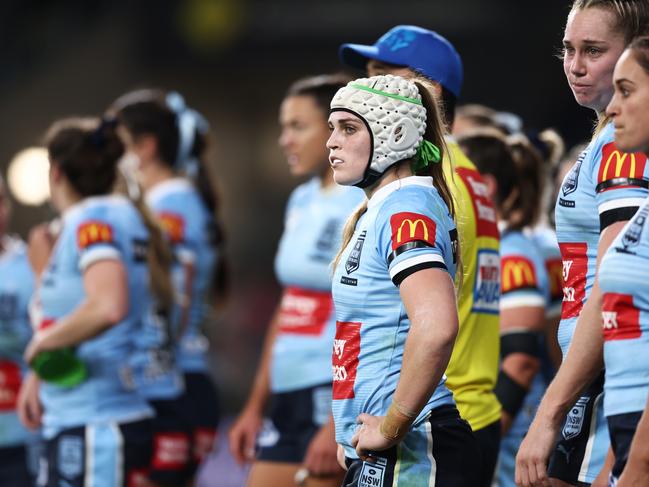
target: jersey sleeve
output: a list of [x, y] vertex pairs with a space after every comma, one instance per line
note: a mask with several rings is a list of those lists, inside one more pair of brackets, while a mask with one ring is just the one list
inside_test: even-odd
[[182, 213], [165, 209], [163, 209], [157, 212], [158, 219], [167, 238], [174, 250], [174, 252], [179, 261], [184, 264], [192, 264], [196, 259], [196, 253], [191, 244], [191, 239], [188, 238], [189, 229], [187, 220]]
[[449, 233], [434, 214], [429, 211], [416, 211], [422, 208], [408, 208], [415, 211], [402, 211], [393, 204], [391, 208], [387, 208], [381, 212], [379, 224], [379, 251], [388, 266], [390, 278], [396, 286], [400, 285], [405, 278], [420, 270], [431, 268], [440, 268], [450, 272], [446, 257], [450, 251], [452, 237], [457, 243], [457, 232], [454, 230]]
[[544, 268], [535, 264], [533, 260], [521, 254], [508, 254], [501, 257], [501, 288], [500, 309], [506, 309], [520, 307], [545, 307], [548, 299], [547, 286], [547, 276]]
[[623, 153], [616, 147], [614, 142], [610, 141], [597, 148], [598, 152], [595, 156], [593, 175], [596, 179], [596, 199], [600, 220], [600, 231], [614, 223], [628, 220], [634, 215], [649, 193], [649, 173], [647, 165], [647, 157], [641, 153]]
[[104, 219], [92, 218], [81, 220], [76, 227], [76, 245], [79, 256], [79, 269], [83, 272], [92, 264], [102, 260], [121, 260], [122, 256], [118, 244], [114, 226]]

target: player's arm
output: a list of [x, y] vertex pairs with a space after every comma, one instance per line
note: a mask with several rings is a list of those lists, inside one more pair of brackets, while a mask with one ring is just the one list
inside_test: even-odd
[[59, 320], [56, 325], [37, 332], [32, 339], [25, 352], [25, 359], [29, 364], [37, 353], [77, 345], [99, 334], [124, 319], [128, 311], [129, 301], [126, 269], [121, 261], [117, 259], [106, 259], [97, 261], [87, 267], [83, 274], [83, 283], [86, 296], [82, 303], [69, 314]]
[[405, 278], [400, 284], [400, 295], [411, 324], [406, 341], [399, 381], [391, 404], [385, 417], [379, 417], [362, 414], [358, 418], [364, 427], [360, 429], [351, 441], [362, 459], [371, 450], [384, 450], [401, 441], [408, 431], [412, 423], [425, 405], [435, 390], [449, 361], [458, 328], [458, 319], [454, 284], [446, 270], [430, 268], [418, 271]]
[[514, 419], [520, 410], [534, 378], [540, 369], [539, 340], [544, 328], [545, 319], [543, 306], [519, 306], [501, 310], [500, 318], [501, 322], [501, 365], [496, 386], [494, 391], [503, 407], [503, 411], [501, 419], [501, 430], [504, 435], [509, 429]]
[[[532, 424], [519, 450], [516, 462], [516, 483], [523, 486], [550, 485], [547, 475], [547, 463], [556, 435], [560, 428], [568, 410], [576, 401], [582, 392], [597, 376], [601, 372], [603, 365], [603, 338], [601, 324], [602, 293], [596, 276], [591, 293], [585, 303], [579, 316], [569, 350], [554, 379], [545, 394]], [[602, 231], [598, 247], [597, 268], [606, 251], [627, 222], [621, 221], [609, 225]]]

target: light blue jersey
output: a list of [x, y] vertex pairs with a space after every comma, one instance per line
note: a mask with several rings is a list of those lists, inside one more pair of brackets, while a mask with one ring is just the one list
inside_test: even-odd
[[562, 276], [563, 268], [561, 253], [557, 240], [556, 231], [547, 225], [540, 225], [531, 230], [529, 235], [541, 253], [545, 262], [545, 268], [548, 276], [550, 297], [550, 301], [546, 311], [546, 318], [553, 318], [558, 319], [559, 315], [560, 317], [563, 298], [563, 280]]
[[605, 381], [604, 411], [607, 416], [643, 411], [646, 407], [649, 390], [649, 311], [649, 233], [646, 228], [649, 217], [649, 199], [641, 208], [614, 241], [601, 262], [599, 277], [599, 283], [603, 293], [603, 304], [602, 308], [604, 341]]
[[[504, 231], [501, 235], [501, 284], [502, 288], [500, 305], [502, 309], [531, 306], [546, 308], [550, 302], [550, 287], [544, 255], [528, 234], [517, 231]], [[509, 430], [501, 441], [498, 467], [496, 475], [499, 487], [514, 487], [515, 458], [521, 443], [532, 421], [547, 386], [542, 373], [538, 372], [534, 378], [521, 408], [513, 421]], [[544, 345], [539, 339], [539, 350]]]
[[142, 315], [149, 304], [148, 273], [146, 262], [146, 247], [148, 243], [148, 233], [138, 212], [127, 198], [119, 196], [88, 197], [67, 210], [63, 216], [63, 226], [40, 284], [37, 305], [41, 317], [39, 327], [57, 326], [57, 321], [74, 311], [85, 299], [83, 274], [93, 263], [104, 260], [120, 260], [127, 271], [129, 298], [129, 312], [122, 321], [76, 347], [76, 355], [85, 363], [89, 375], [83, 383], [71, 388], [64, 388], [42, 381], [41, 398], [44, 408], [44, 436], [49, 439], [62, 429], [105, 422], [128, 422], [151, 416], [153, 412], [135, 389], [129, 364], [135, 349], [135, 336], [142, 331]]
[[[558, 196], [555, 212], [556, 230], [563, 263], [563, 300], [558, 340], [565, 357], [572, 338], [577, 319], [591, 291], [595, 279], [597, 251], [601, 231], [614, 222], [630, 220], [649, 193], [647, 187], [648, 169], [645, 155], [621, 153], [615, 146], [613, 124], [609, 123], [593, 140], [583, 152], [565, 178]], [[587, 453], [580, 468], [579, 481], [592, 482], [602, 468], [609, 442], [608, 430], [598, 398], [583, 396], [571, 411], [569, 427], [565, 426], [562, 432], [563, 439], [568, 440], [581, 432], [584, 427], [583, 401], [593, 401], [595, 405], [596, 428], [590, 428]]]
[[[333, 294], [337, 323], [333, 352], [333, 409], [337, 442], [343, 446], [347, 457], [358, 458], [350, 441], [357, 427], [356, 419], [359, 414], [385, 415], [393, 397], [399, 379], [405, 344], [410, 324], [400, 296], [398, 287], [405, 278], [421, 269], [438, 268], [447, 271], [452, 280], [455, 275], [457, 243], [457, 231], [446, 206], [434, 187], [431, 177], [410, 176], [390, 183], [378, 190], [369, 201], [367, 211], [358, 221], [352, 238], [342, 254], [333, 278]], [[415, 428], [423, 421], [430, 410], [443, 405], [454, 405], [452, 393], [445, 387], [443, 377], [414, 424]]]
[[[207, 352], [209, 347], [207, 339], [201, 331], [207, 314], [207, 294], [210, 289], [211, 281], [217, 256], [213, 244], [215, 238], [213, 217], [203, 203], [197, 189], [185, 178], [174, 178], [158, 184], [147, 193], [146, 198], [148, 204], [159, 218], [172, 244], [176, 260], [173, 270], [173, 277], [177, 298], [180, 302], [189, 299], [190, 303], [188, 322], [184, 326], [176, 354], [177, 364], [183, 372], [208, 372]], [[192, 283], [190, 296], [186, 296], [186, 282], [189, 277]], [[192, 270], [192, 276], [187, 275], [188, 265]]]
[[276, 275], [284, 290], [277, 317], [277, 331], [272, 354], [270, 378], [272, 392], [279, 393], [325, 384], [331, 382], [331, 347], [335, 333], [335, 318], [331, 296], [331, 263], [341, 244], [342, 227], [351, 213], [365, 197], [363, 191], [357, 188], [337, 186], [323, 189], [319, 178], [314, 178], [294, 189], [287, 206], [284, 229], [275, 260]]
[[26, 247], [21, 240], [5, 236], [1, 243], [3, 249], [0, 255], [0, 447], [7, 447], [25, 444], [33, 435], [22, 426], [16, 412], [16, 403], [22, 379], [26, 371], [26, 366], [23, 360], [23, 354], [32, 333], [27, 311], [34, 285], [32, 272], [27, 257]]

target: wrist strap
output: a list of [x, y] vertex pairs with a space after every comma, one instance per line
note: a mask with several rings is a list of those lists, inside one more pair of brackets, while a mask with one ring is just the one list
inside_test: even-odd
[[392, 402], [388, 410], [386, 415], [381, 422], [379, 426], [379, 432], [387, 439], [393, 441], [403, 437], [414, 421], [417, 416], [417, 414], [407, 410], [399, 405], [397, 402]]

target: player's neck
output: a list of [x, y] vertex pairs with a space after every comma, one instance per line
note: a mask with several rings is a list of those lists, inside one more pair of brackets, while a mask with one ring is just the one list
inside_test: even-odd
[[145, 192], [146, 192], [152, 189], [156, 186], [175, 177], [176, 176], [172, 169], [161, 165], [150, 164], [141, 168], [139, 172], [139, 180]]

